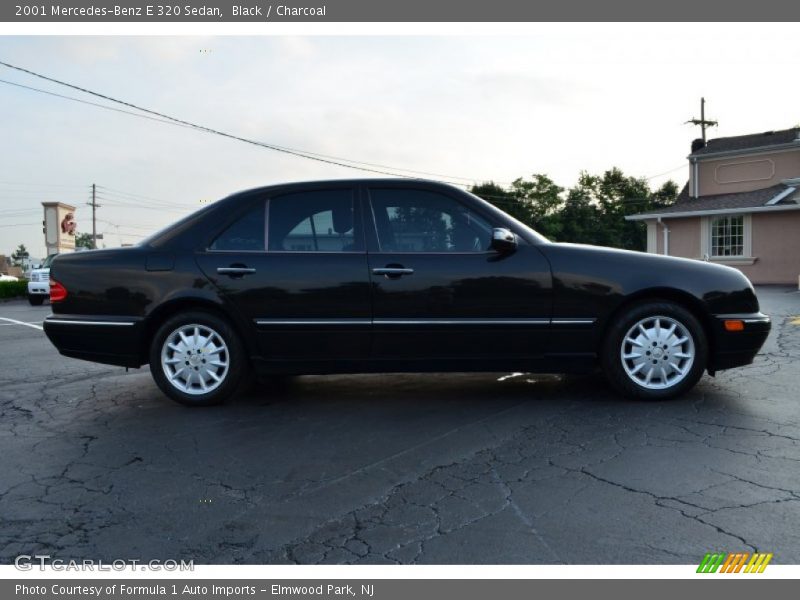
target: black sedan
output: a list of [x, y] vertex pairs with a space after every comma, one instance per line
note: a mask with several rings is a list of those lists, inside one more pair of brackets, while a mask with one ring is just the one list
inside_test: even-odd
[[132, 247], [61, 255], [53, 261], [50, 282], [53, 313], [43, 324], [48, 338], [65, 356], [129, 367], [148, 364], [160, 389], [174, 400], [191, 405], [210, 405], [231, 397], [257, 374], [297, 374], [474, 371], [585, 372], [601, 367], [616, 390], [628, 396], [650, 399], [673, 397], [690, 389], [703, 374], [751, 363], [771, 329], [748, 279], [735, 269], [702, 262], [605, 248], [551, 242], [488, 203], [464, 191], [432, 181], [379, 179], [300, 183], [267, 187], [235, 194], [210, 205]]

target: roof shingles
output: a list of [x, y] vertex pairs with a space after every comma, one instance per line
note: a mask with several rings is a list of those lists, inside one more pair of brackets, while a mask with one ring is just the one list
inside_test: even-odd
[[794, 142], [800, 142], [800, 127], [795, 127], [790, 129], [737, 136], [718, 138], [709, 140], [705, 146], [692, 153], [690, 156], [694, 157], [723, 152], [732, 152], [788, 144]]
[[[674, 213], [709, 211], [761, 207], [782, 192], [786, 191], [790, 187], [782, 183], [766, 188], [752, 191], [704, 196], [696, 199], [683, 199], [670, 206], [641, 213], [637, 216], [652, 214], [664, 215]], [[778, 205], [797, 204], [790, 196], [779, 201]]]

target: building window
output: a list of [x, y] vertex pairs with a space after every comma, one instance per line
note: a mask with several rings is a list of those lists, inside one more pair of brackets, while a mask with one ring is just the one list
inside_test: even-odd
[[735, 216], [726, 216], [713, 218], [711, 221], [711, 257], [733, 257], [744, 256], [744, 215], [737, 215]]

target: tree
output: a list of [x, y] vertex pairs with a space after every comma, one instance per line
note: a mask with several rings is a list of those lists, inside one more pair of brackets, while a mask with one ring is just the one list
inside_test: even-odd
[[75, 245], [76, 249], [79, 248], [93, 249], [94, 247], [92, 237], [92, 235], [88, 233], [75, 233]]
[[535, 174], [529, 181], [521, 178], [514, 181], [508, 191], [492, 182], [474, 186], [471, 191], [553, 240], [600, 245], [643, 251], [646, 245], [646, 228], [641, 221], [625, 221], [627, 215], [664, 207], [674, 203], [678, 195], [678, 186], [670, 180], [653, 192], [646, 179], [628, 176], [615, 167], [598, 176], [582, 171], [576, 184], [568, 190], [557, 186], [547, 175]]
[[11, 256], [12, 260], [14, 266], [20, 267], [24, 267], [24, 263], [29, 257], [29, 253], [26, 248], [24, 244], [20, 244]]
[[478, 196], [518, 219], [521, 220], [518, 212], [519, 206], [514, 194], [491, 181], [472, 186], [470, 192]]
[[547, 176], [543, 174], [534, 174], [530, 180], [519, 178], [513, 182], [510, 190], [506, 190], [492, 182], [483, 183], [472, 187], [470, 191], [491, 203], [520, 221], [532, 227], [547, 237], [557, 237], [560, 230], [560, 221], [558, 213], [563, 203], [561, 195], [564, 190], [558, 186]]
[[564, 189], [555, 184], [549, 177], [543, 174], [534, 174], [530, 180], [519, 178], [512, 183], [511, 191], [523, 205], [528, 214], [526, 222], [530, 223], [532, 227], [547, 237], [555, 239], [559, 237], [561, 229], [561, 221], [559, 213], [563, 205], [562, 193]]

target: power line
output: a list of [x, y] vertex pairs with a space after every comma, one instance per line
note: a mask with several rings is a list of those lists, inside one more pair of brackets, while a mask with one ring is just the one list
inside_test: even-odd
[[174, 201], [170, 201], [136, 193], [120, 190], [101, 185], [98, 185], [97, 187], [112, 193], [139, 198], [152, 201], [166, 203], [174, 203]]
[[[151, 115], [159, 120], [167, 120], [187, 127], [283, 153], [306, 159], [342, 167], [397, 177], [414, 178], [396, 171], [433, 175], [432, 173], [386, 166], [369, 166], [371, 163], [299, 150], [273, 144], [250, 139], [178, 118], [94, 91], [83, 87], [60, 80], [0, 60], [0, 65], [31, 75], [35, 77], [85, 93]], [[52, 95], [61, 96], [54, 93], [2, 80], [2, 82], [38, 91]], [[464, 181], [477, 181], [476, 178], [443, 175], [434, 175], [454, 179], [460, 179]], [[448, 181], [442, 182], [469, 188], [467, 184]], [[66, 99], [78, 100], [67, 96]], [[103, 108], [105, 105], [96, 105]]]
[[120, 225], [116, 223], [107, 220], [101, 219], [96, 219], [100, 222], [110, 225], [114, 226], [116, 228], [120, 228], [135, 229], [145, 231], [153, 231], [153, 227], [147, 227], [132, 225]]
[[0, 83], [9, 85], [52, 96], [67, 100], [116, 112], [163, 123], [182, 127], [191, 128], [187, 125], [184, 125], [130, 111], [125, 110], [73, 97], [60, 94], [47, 90], [21, 84], [16, 82], [0, 79]]
[[648, 181], [657, 178], [674, 172], [678, 170], [683, 169], [687, 167], [687, 163], [682, 163], [682, 164], [669, 170], [644, 178], [644, 179]]
[[187, 207], [183, 209], [158, 206], [144, 205], [140, 203], [128, 201], [123, 201], [116, 198], [110, 198], [106, 196], [98, 194], [97, 198], [104, 200], [108, 208], [125, 208], [130, 207], [148, 210], [155, 210], [163, 212], [168, 212], [184, 214], [194, 209], [191, 207]]

